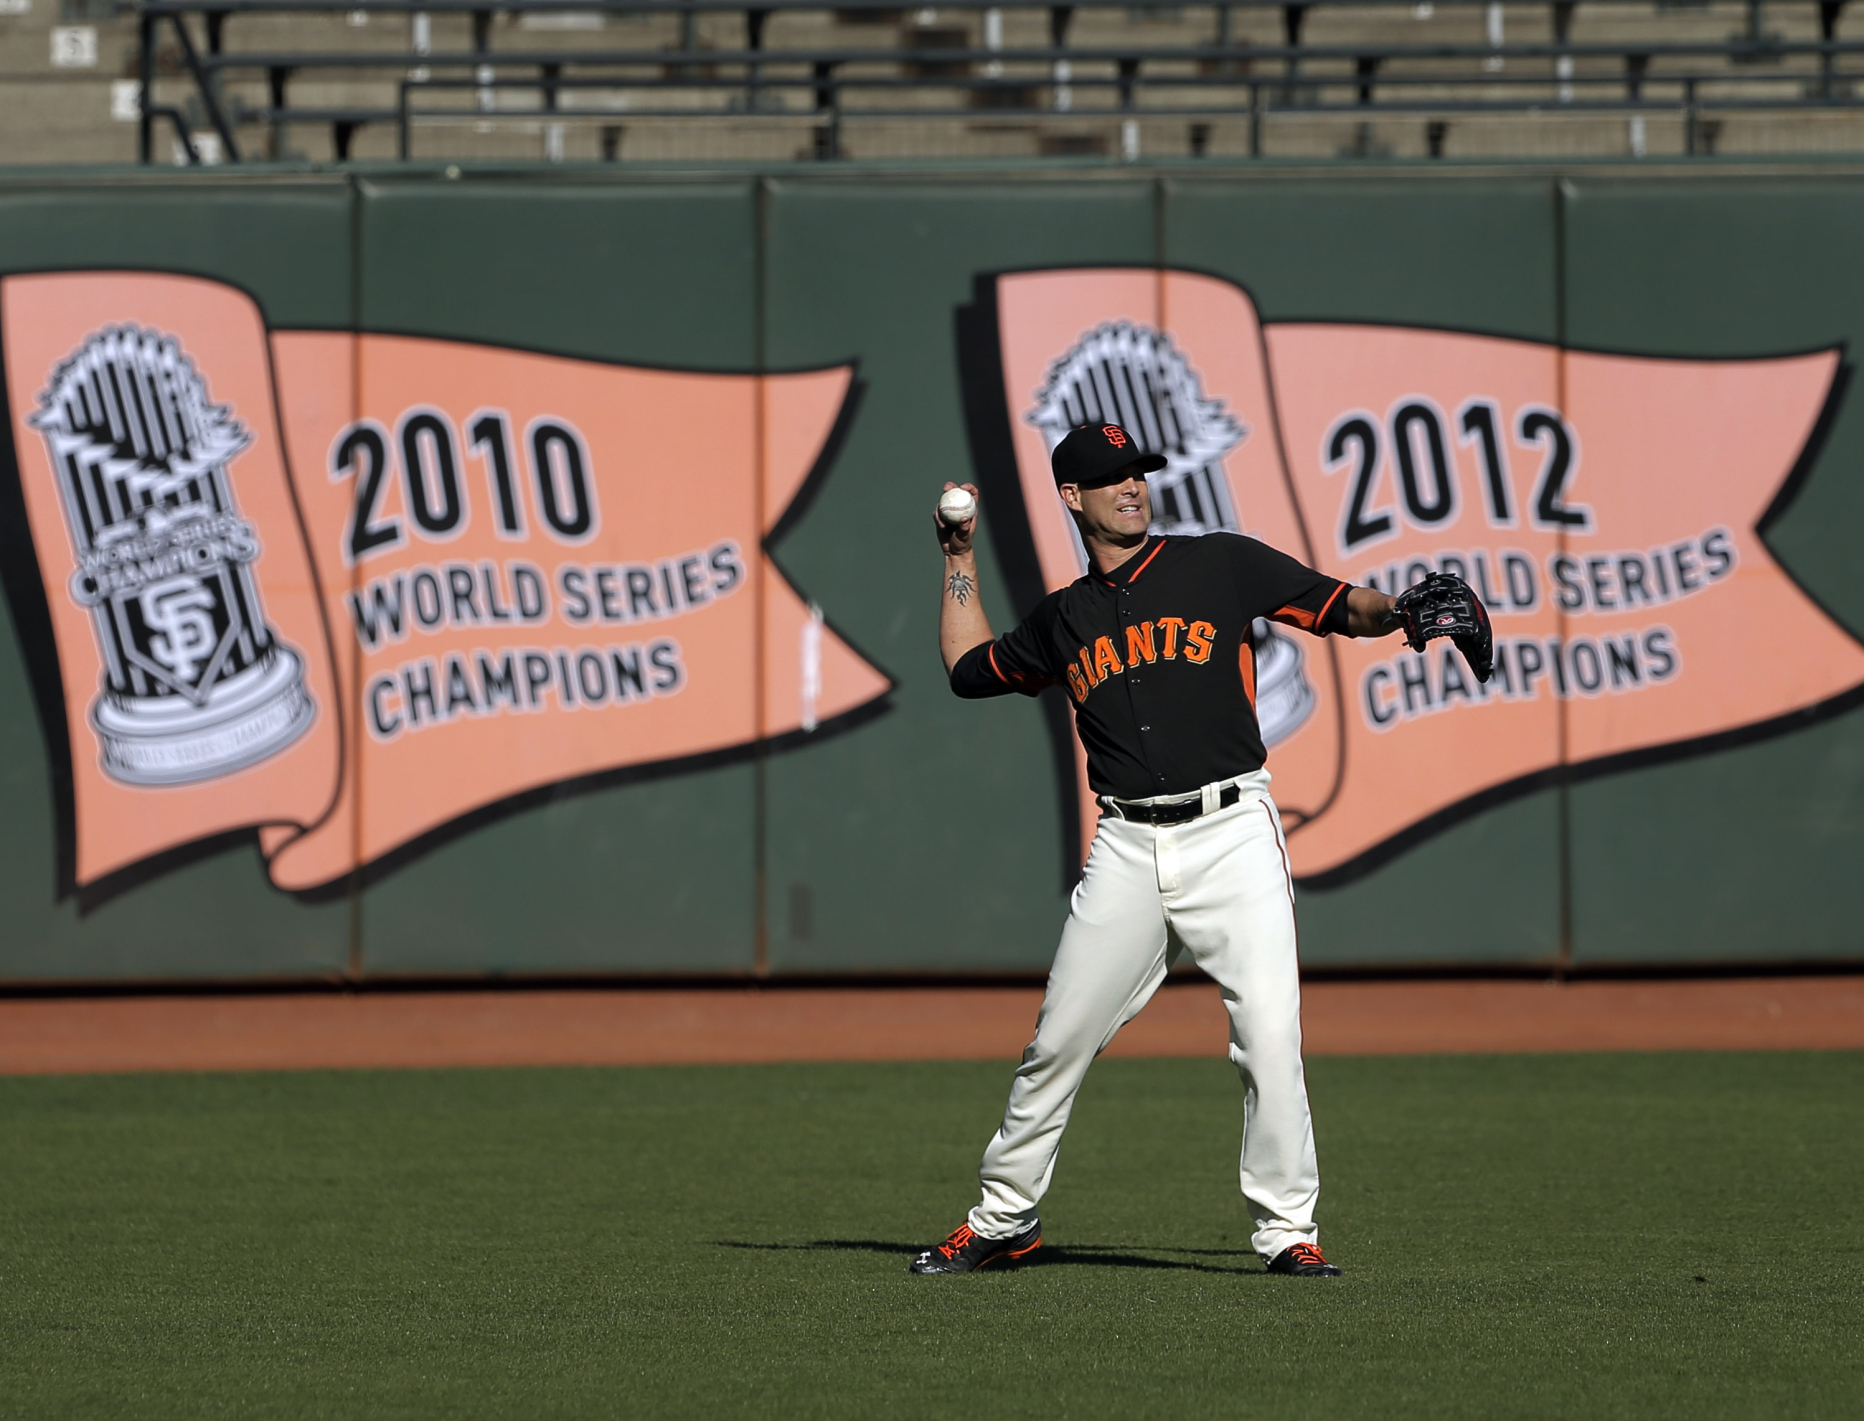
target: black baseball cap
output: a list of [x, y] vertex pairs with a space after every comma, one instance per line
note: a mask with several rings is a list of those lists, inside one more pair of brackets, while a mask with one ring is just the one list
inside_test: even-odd
[[1052, 471], [1057, 485], [1072, 484], [1082, 487], [1095, 487], [1120, 482], [1128, 473], [1145, 474], [1165, 468], [1168, 461], [1162, 454], [1141, 452], [1131, 434], [1117, 424], [1082, 424], [1073, 428], [1054, 449], [1051, 456]]

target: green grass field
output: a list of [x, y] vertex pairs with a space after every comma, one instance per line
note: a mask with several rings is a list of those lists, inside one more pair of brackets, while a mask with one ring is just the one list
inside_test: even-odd
[[958, 1278], [909, 1278], [908, 1254], [951, 1228], [972, 1200], [975, 1159], [1000, 1110], [1009, 1066], [968, 1064], [127, 1077], [0, 1080], [0, 1417], [1012, 1416], [1017, 1417], [1856, 1417], [1864, 1414], [1864, 1053], [1315, 1060], [1310, 1071], [1324, 1175], [1322, 1242], [1349, 1275], [1335, 1282], [1265, 1276], [1234, 1187], [1241, 1093], [1224, 1062], [1103, 1061], [1089, 1078], [1044, 1213], [1047, 1244], [1034, 1267]]

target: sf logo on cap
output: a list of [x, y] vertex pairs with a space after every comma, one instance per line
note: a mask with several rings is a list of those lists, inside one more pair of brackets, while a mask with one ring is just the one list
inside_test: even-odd
[[1116, 425], [1108, 425], [1103, 427], [1102, 431], [1106, 438], [1117, 448], [1124, 448], [1128, 441], [1126, 433]]

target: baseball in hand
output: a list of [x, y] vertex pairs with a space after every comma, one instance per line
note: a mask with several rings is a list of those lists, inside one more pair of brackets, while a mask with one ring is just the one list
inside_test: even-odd
[[938, 514], [946, 524], [954, 526], [960, 525], [974, 516], [977, 510], [977, 501], [973, 495], [961, 487], [955, 487], [944, 491], [938, 503]]

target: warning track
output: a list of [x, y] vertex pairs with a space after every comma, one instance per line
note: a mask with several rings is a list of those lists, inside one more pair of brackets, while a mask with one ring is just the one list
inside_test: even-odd
[[[756, 988], [737, 986], [687, 989], [544, 989], [0, 999], [0, 1074], [373, 1068], [741, 1063], [854, 1060], [1015, 1059], [1031, 1035], [1041, 990], [1029, 986]], [[1672, 981], [1550, 983], [1478, 981], [1309, 983], [1304, 990], [1304, 1035], [1309, 1055], [1688, 1050], [1864, 1049], [1864, 975]], [[1221, 1056], [1226, 1046], [1226, 1022], [1215, 987], [1197, 982], [1168, 985], [1108, 1049], [1112, 1056]]]

